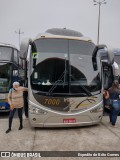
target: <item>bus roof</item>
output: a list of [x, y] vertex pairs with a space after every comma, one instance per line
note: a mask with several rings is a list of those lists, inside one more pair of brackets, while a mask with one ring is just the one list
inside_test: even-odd
[[49, 29], [45, 32], [48, 33], [55, 35], [69, 36], [76, 37], [83, 37], [82, 33], [81, 33], [77, 31], [72, 30], [64, 28], [51, 28], [53, 29]]
[[85, 37], [79, 32], [72, 30], [64, 28], [51, 28], [53, 29], [48, 29], [46, 32], [38, 34], [36, 38], [34, 40], [40, 39], [43, 38], [56, 38], [67, 39], [80, 40], [93, 42], [92, 41], [90, 38], [86, 37]]
[[8, 47], [15, 48], [17, 50], [19, 49], [15, 46], [10, 44], [2, 43], [0, 41], [0, 46]]

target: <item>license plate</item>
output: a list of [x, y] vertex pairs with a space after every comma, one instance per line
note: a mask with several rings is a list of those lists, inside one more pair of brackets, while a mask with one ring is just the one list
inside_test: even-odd
[[5, 109], [5, 106], [1, 106], [3, 107], [0, 107], [1, 110]]
[[4, 94], [0, 94], [0, 99], [5, 99], [5, 95]]
[[72, 118], [68, 119], [63, 119], [63, 123], [76, 123], [76, 119], [75, 118]]

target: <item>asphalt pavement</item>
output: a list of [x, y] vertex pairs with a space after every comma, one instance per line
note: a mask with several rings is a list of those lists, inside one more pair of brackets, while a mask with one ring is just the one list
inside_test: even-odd
[[[120, 151], [120, 116], [118, 117], [117, 124], [118, 128], [113, 128], [109, 123], [109, 118], [108, 116], [104, 116], [101, 123], [97, 125], [85, 127], [63, 128], [32, 128], [29, 123], [29, 120], [24, 118], [24, 127], [22, 130], [18, 130], [19, 125], [19, 121], [18, 118], [14, 118], [11, 132], [7, 134], [5, 132], [8, 127], [8, 119], [2, 118], [4, 119], [0, 119], [0, 141], [1, 139], [0, 147], [0, 151]], [[65, 160], [69, 159], [74, 160], [81, 159], [86, 160], [90, 158], [95, 160], [96, 158], [92, 157], [68, 157], [55, 157], [54, 159], [58, 160], [65, 159]], [[49, 158], [44, 157], [38, 158], [29, 157], [25, 158], [22, 158], [22, 159], [26, 160], [26, 159], [30, 160], [37, 159], [45, 159], [53, 160], [53, 157], [47, 157]], [[110, 159], [114, 159], [115, 160], [120, 159], [120, 157], [97, 157], [98, 160], [99, 159]], [[21, 159], [21, 158], [13, 157], [12, 158], [8, 158], [8, 159], [17, 160]], [[1, 160], [5, 160], [5, 158], [0, 158]]]

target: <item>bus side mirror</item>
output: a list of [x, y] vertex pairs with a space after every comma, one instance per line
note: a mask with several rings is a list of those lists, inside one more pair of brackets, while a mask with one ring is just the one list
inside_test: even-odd
[[[99, 45], [95, 47], [92, 57], [93, 67], [95, 71], [98, 69], [97, 64], [97, 57], [96, 59], [99, 50], [103, 50], [101, 51], [106, 54], [106, 56], [104, 60], [107, 61], [108, 64], [112, 65], [114, 62], [114, 50], [112, 48], [108, 47], [105, 45]], [[102, 56], [101, 57], [102, 59]]]
[[113, 48], [108, 47], [108, 64], [112, 65], [114, 62], [114, 52]]
[[92, 58], [93, 68], [95, 72], [98, 68], [97, 65], [97, 58], [96, 58], [98, 50], [99, 50], [99, 46], [96, 46], [93, 52]]
[[114, 64], [113, 62], [112, 66], [114, 78], [114, 80], [118, 80], [119, 82], [119, 66], [114, 60]]
[[26, 61], [27, 57], [29, 44], [33, 41], [31, 39], [25, 38], [27, 39], [23, 39], [21, 42], [20, 49], [20, 57], [21, 59], [25, 59]]

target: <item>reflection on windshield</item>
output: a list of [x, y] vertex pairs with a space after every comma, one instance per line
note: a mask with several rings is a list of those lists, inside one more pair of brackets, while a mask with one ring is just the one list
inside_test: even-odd
[[[98, 91], [100, 88], [100, 78], [99, 74], [94, 77], [90, 85], [88, 85], [87, 79], [85, 75], [79, 70], [73, 66], [72, 65], [70, 66], [72, 74], [69, 77], [69, 70], [68, 61], [65, 69], [65, 60], [56, 58], [50, 58], [52, 59], [47, 59], [44, 61], [40, 63], [35, 67], [33, 72], [31, 76], [31, 81], [32, 89], [42, 92], [48, 95], [52, 94], [50, 93], [57, 94], [63, 94], [61, 93], [68, 94], [80, 94], [90, 96], [92, 91], [93, 92]], [[69, 83], [70, 81], [70, 85]]]
[[0, 63], [0, 92], [7, 92], [9, 89], [9, 84], [10, 78], [9, 80], [10, 74], [10, 66], [11, 65], [7, 64]]
[[88, 96], [101, 89], [101, 85], [100, 74], [101, 69], [100, 69], [96, 71], [93, 70], [92, 59], [92, 54], [94, 50], [95, 46], [94, 44], [90, 42], [74, 40], [58, 39], [41, 39], [35, 41], [32, 46], [32, 57], [33, 61], [30, 63], [33, 64], [33, 71], [31, 75], [31, 88], [40, 94], [47, 95], [69, 95]]

